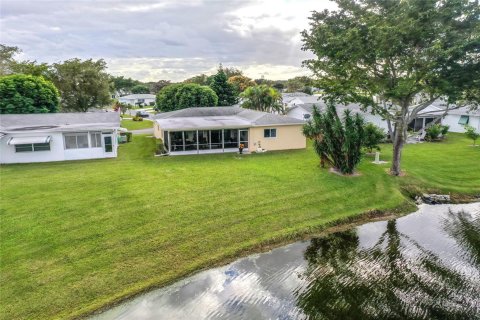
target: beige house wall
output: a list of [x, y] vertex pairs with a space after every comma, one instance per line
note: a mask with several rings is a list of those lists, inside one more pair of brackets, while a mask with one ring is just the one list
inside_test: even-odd
[[[296, 149], [302, 149], [306, 148], [306, 138], [302, 132], [303, 125], [283, 125], [281, 126], [276, 126], [254, 127], [249, 129], [249, 151], [254, 152], [258, 148], [260, 142], [261, 148], [262, 148], [268, 151]], [[264, 129], [276, 129], [276, 138], [264, 138]]]
[[163, 141], [163, 136], [164, 132], [165, 131], [161, 130], [160, 125], [156, 122], [154, 122], [154, 135], [156, 139], [162, 139]]

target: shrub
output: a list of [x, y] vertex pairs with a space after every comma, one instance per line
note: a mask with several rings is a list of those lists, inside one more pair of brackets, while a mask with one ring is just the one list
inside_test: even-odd
[[144, 120], [143, 117], [139, 116], [135, 116], [131, 119], [134, 121], [143, 121]]
[[156, 149], [155, 153], [158, 154], [165, 154], [167, 153], [167, 149], [166, 151], [163, 141], [161, 139], [157, 139], [156, 142]]
[[377, 126], [372, 123], [367, 123], [364, 127], [364, 132], [365, 138], [364, 136], [363, 146], [369, 151], [367, 152], [372, 152], [373, 150], [374, 149], [379, 151], [380, 149], [379, 144], [383, 142], [385, 139], [386, 134], [385, 133], [383, 129]]
[[131, 142], [132, 138], [132, 132], [125, 132], [125, 135], [127, 139], [127, 142]]
[[350, 110], [345, 110], [342, 122], [337, 113], [336, 108], [333, 104], [329, 104], [325, 112], [320, 112], [314, 106], [313, 119], [304, 125], [303, 132], [305, 136], [314, 140], [314, 144], [315, 150], [320, 158], [322, 167], [327, 163], [331, 165], [337, 170], [344, 174], [352, 174], [359, 163], [362, 155], [361, 150], [364, 139], [364, 119], [358, 113], [353, 116]]
[[426, 132], [425, 139], [428, 141], [432, 141], [440, 138], [440, 136], [445, 136], [448, 132], [449, 126], [446, 126], [438, 124], [434, 124], [426, 128]]
[[480, 133], [476, 132], [475, 128], [471, 127], [473, 126], [465, 125], [465, 129], [466, 131], [465, 133], [467, 137], [468, 138], [472, 140], [473, 140], [473, 144], [475, 147], [476, 143], [476, 141], [479, 137], [480, 139]]

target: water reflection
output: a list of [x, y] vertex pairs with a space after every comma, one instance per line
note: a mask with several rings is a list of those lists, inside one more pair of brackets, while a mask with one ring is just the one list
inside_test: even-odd
[[369, 223], [351, 230], [297, 243], [265, 253], [241, 259], [227, 266], [206, 271], [166, 288], [156, 290], [100, 315], [99, 319], [376, 319], [480, 319], [480, 203], [458, 206], [424, 206], [417, 212], [392, 221]]

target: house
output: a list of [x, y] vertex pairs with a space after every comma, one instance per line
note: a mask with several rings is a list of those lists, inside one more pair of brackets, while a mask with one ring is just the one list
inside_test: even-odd
[[320, 95], [316, 94], [317, 95], [311, 95], [301, 92], [294, 92], [292, 93], [282, 93], [282, 99], [285, 109], [287, 110], [301, 104], [316, 103], [320, 100]]
[[[480, 110], [473, 111], [466, 107], [451, 110], [442, 118], [445, 108], [444, 102], [439, 100], [430, 105], [417, 114], [416, 118], [409, 123], [408, 127], [415, 132], [421, 131], [431, 123], [435, 122], [450, 126], [449, 131], [461, 133], [465, 132], [464, 125], [469, 124], [480, 132]], [[313, 112], [314, 105], [322, 111], [325, 107], [325, 103], [321, 100], [314, 103], [306, 103], [294, 105], [287, 110], [287, 116], [306, 121], [310, 118]], [[387, 121], [379, 115], [373, 115], [369, 112], [362, 111], [360, 105], [356, 104], [350, 104], [346, 105], [338, 104], [337, 109], [339, 114], [343, 113], [343, 110], [348, 109], [354, 112], [359, 113], [364, 117], [366, 121], [372, 123], [388, 132], [388, 128]]]
[[138, 105], [141, 106], [152, 106], [154, 105], [156, 100], [156, 96], [152, 94], [129, 94], [131, 95], [122, 96], [118, 98], [119, 102], [134, 106]]
[[166, 149], [171, 155], [209, 153], [236, 152], [242, 143], [247, 151], [251, 151], [301, 149], [306, 148], [306, 139], [302, 132], [304, 121], [286, 116], [251, 110], [234, 106], [232, 107], [209, 107], [184, 109], [160, 114], [155, 117], [154, 132], [155, 137], [163, 140]]
[[[326, 106], [322, 99], [314, 103], [307, 103], [299, 104], [295, 105], [287, 110], [287, 116], [295, 118], [301, 120], [308, 121], [311, 117], [313, 110], [314, 106], [320, 110], [324, 110]], [[337, 107], [337, 111], [340, 116], [343, 114], [344, 110], [348, 109], [355, 113], [360, 113], [364, 117], [366, 122], [370, 122], [381, 128], [386, 132], [388, 131], [388, 126], [386, 121], [379, 115], [373, 115], [370, 113], [362, 111], [359, 105], [355, 104], [343, 105], [339, 104]]]
[[467, 107], [462, 107], [462, 108], [451, 110], [448, 113], [442, 120], [442, 124], [449, 126], [449, 131], [452, 132], [461, 132], [461, 133], [465, 132], [465, 125], [469, 125], [476, 129], [477, 132], [480, 132], [480, 110], [474, 111]]
[[34, 114], [12, 114], [0, 115], [0, 163], [19, 163], [42, 162], [72, 160], [117, 157], [117, 137], [120, 126], [120, 118], [118, 112], [103, 112], [101, 113], [56, 113]]

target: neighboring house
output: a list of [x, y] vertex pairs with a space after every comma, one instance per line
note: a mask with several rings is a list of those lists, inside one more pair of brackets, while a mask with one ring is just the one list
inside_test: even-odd
[[320, 95], [311, 95], [301, 92], [294, 92], [292, 93], [282, 93], [282, 100], [284, 104], [286, 110], [302, 104], [316, 103], [320, 100]]
[[[320, 110], [324, 110], [326, 106], [323, 101], [318, 101], [314, 103], [310, 103], [298, 104], [294, 106], [287, 110], [287, 116], [295, 118], [301, 120], [307, 121], [311, 118], [313, 111], [314, 106]], [[361, 111], [360, 106], [355, 104], [350, 104], [348, 105], [337, 105], [337, 111], [340, 117], [343, 115], [344, 110], [348, 109], [355, 113], [360, 113], [365, 119], [365, 121], [370, 122], [374, 124], [388, 132], [388, 127], [387, 123], [381, 116], [377, 115], [373, 115], [367, 112]]]
[[[474, 127], [475, 129], [480, 130], [480, 110], [472, 111], [468, 107], [450, 110], [446, 116], [442, 119], [445, 108], [443, 101], [437, 101], [420, 112], [415, 119], [410, 122], [408, 127], [416, 132], [421, 131], [431, 123], [435, 122], [450, 126], [449, 131], [461, 133], [465, 132], [464, 125], [468, 124]], [[313, 105], [324, 111], [325, 103], [321, 100], [314, 103], [309, 103], [297, 104], [287, 110], [287, 116], [306, 121], [310, 119], [313, 112]], [[348, 109], [355, 113], [359, 113], [364, 117], [366, 121], [374, 124], [388, 132], [388, 128], [387, 121], [379, 115], [372, 115], [371, 113], [362, 111], [358, 104], [354, 104], [344, 105], [340, 104], [336, 107], [340, 116], [343, 112], [343, 110]]]
[[123, 96], [118, 98], [119, 102], [134, 106], [137, 105], [146, 106], [153, 105], [155, 104], [156, 96], [152, 94], [131, 94], [129, 95]]
[[19, 163], [42, 162], [72, 160], [117, 157], [117, 136], [120, 125], [120, 118], [118, 112], [104, 112], [102, 113], [57, 113], [35, 114], [12, 114], [0, 115], [0, 163]]
[[451, 110], [442, 120], [442, 124], [450, 126], [449, 131], [454, 132], [465, 132], [465, 125], [469, 125], [476, 129], [480, 133], [480, 109], [475, 111], [471, 110], [467, 107], [457, 109]]
[[286, 116], [251, 110], [238, 107], [204, 107], [202, 108], [191, 108], [158, 114], [155, 118], [154, 133], [156, 138], [163, 140], [166, 149], [172, 155], [206, 153], [237, 152], [240, 144], [245, 146], [245, 151], [276, 150], [299, 149], [306, 148], [306, 139], [302, 133], [303, 121]]

